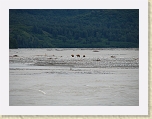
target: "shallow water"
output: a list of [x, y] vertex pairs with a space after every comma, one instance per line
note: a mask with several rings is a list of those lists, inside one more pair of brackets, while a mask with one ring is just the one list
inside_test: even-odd
[[[9, 92], [9, 105], [12, 106], [138, 106], [139, 104], [139, 50], [137, 49], [10, 49], [10, 54]], [[80, 54], [80, 57], [71, 57], [71, 54]], [[85, 55], [85, 57], [81, 56]]]

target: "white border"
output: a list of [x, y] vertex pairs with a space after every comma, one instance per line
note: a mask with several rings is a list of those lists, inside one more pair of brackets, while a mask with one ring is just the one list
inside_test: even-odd
[[[1, 56], [0, 61], [0, 115], [148, 115], [148, 1], [144, 0], [0, 0], [0, 42], [1, 40], [0, 47]], [[139, 19], [140, 23], [139, 28], [140, 28], [139, 33], [140, 37], [139, 50], [139, 101], [139, 106], [45, 106], [9, 106], [9, 50], [9, 46], [8, 48], [9, 40], [9, 9], [67, 9], [72, 9], [139, 9]]]

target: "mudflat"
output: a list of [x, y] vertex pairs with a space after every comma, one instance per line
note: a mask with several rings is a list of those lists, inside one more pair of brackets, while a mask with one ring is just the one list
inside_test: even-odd
[[16, 106], [18, 105], [23, 106], [130, 106], [135, 106], [139, 105], [139, 49], [111, 49], [103, 48], [89, 49], [85, 48], [81, 49], [71, 48], [49, 48], [47, 49], [10, 49], [9, 58], [9, 106]]

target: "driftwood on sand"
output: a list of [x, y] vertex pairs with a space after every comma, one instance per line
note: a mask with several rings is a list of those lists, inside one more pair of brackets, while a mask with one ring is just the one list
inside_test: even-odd
[[13, 55], [13, 57], [18, 57], [18, 55]]

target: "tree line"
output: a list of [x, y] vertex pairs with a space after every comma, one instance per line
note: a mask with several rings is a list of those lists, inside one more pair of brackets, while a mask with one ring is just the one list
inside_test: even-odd
[[139, 9], [121, 9], [117, 10], [117, 9], [112, 10], [108, 9], [105, 10], [101, 9], [53, 9], [49, 10], [37, 9], [9, 9], [9, 48], [114, 48], [139, 48]]

